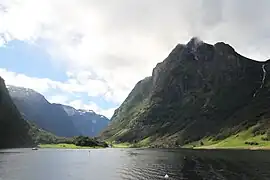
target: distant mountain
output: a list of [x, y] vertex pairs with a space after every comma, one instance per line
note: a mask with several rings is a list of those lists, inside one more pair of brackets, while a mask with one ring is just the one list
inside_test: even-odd
[[9, 93], [13, 100], [16, 105], [23, 116], [30, 121], [34, 122], [37, 126], [58, 136], [65, 137], [69, 137], [81, 135], [95, 136], [103, 129], [108, 126], [108, 119], [103, 116], [97, 114], [92, 111], [77, 110], [71, 107], [58, 104], [52, 104], [47, 101], [44, 96], [34, 90], [25, 88], [12, 86], [8, 86]]
[[109, 119], [102, 115], [96, 114], [94, 111], [90, 110], [89, 111], [85, 110], [77, 110], [74, 108], [69, 106], [58, 104], [54, 104], [57, 106], [61, 107], [68, 115], [72, 120], [72, 121], [76, 128], [82, 135], [87, 136], [95, 136], [97, 135], [108, 126], [109, 122], [110, 122]]
[[8, 90], [7, 90], [3, 79], [0, 76], [0, 148], [7, 148], [26, 147], [30, 146], [33, 144], [31, 136], [28, 134], [30, 127], [28, 123], [22, 118], [20, 114], [9, 95]]
[[231, 46], [222, 42], [211, 45], [203, 42], [197, 38], [193, 38], [186, 44], [178, 44], [165, 60], [157, 65], [153, 70], [152, 75], [138, 82], [121, 106], [116, 110], [111, 120], [111, 125], [102, 133], [101, 137], [105, 139], [115, 140], [123, 142], [142, 142], [159, 146], [177, 146], [187, 144], [191, 142], [209, 138], [213, 141], [221, 140], [256, 125], [256, 128], [253, 133], [265, 134], [269, 129], [270, 121], [270, 61], [258, 62], [239, 55]]
[[65, 138], [59, 137], [58, 137], [55, 135], [36, 126], [37, 125], [30, 121], [27, 121], [30, 127], [29, 132], [28, 134], [30, 135], [35, 145], [42, 144], [51, 144], [58, 143], [60, 139], [61, 140]]
[[34, 90], [20, 87], [8, 86], [8, 90], [14, 102], [19, 110], [29, 121], [33, 121], [37, 126], [42, 128], [47, 131], [51, 132], [57, 136], [70, 137], [74, 136], [79, 134], [71, 120], [63, 109], [50, 103], [46, 100], [44, 96], [35, 91]]

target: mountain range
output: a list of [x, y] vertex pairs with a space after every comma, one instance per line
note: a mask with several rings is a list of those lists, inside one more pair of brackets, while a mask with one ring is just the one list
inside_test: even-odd
[[97, 114], [92, 110], [86, 110], [78, 109], [78, 110], [70, 106], [59, 104], [52, 104], [61, 108], [65, 111], [72, 121], [72, 122], [77, 130], [79, 130], [80, 134], [86, 136], [92, 136], [90, 137], [96, 136], [103, 130], [107, 127], [110, 121], [109, 120], [109, 119], [102, 115]]
[[211, 141], [223, 140], [229, 137], [252, 127], [257, 127], [252, 129], [252, 136], [267, 133], [269, 128], [270, 106], [270, 61], [259, 62], [245, 57], [236, 52], [233, 47], [223, 42], [219, 42], [213, 45], [204, 42], [197, 38], [193, 38], [186, 44], [178, 44], [163, 62], [158, 63], [152, 72], [152, 76], [146, 78], [138, 82], [125, 100], [115, 112], [111, 120], [111, 125], [101, 134], [101, 138], [113, 141], [135, 143], [141, 143], [148, 144], [159, 147], [168, 147], [183, 146], [187, 144], [205, 139], [211, 139]]
[[81, 110], [77, 110], [74, 108], [69, 106], [58, 104], [54, 104], [47, 101], [44, 96], [37, 92], [31, 89], [21, 87], [7, 86], [8, 90], [11, 97], [13, 101], [24, 118], [30, 121], [35, 123], [38, 127], [43, 129], [56, 135], [62, 137], [70, 137], [82, 135], [87, 136], [96, 136], [103, 129], [108, 126], [109, 122], [107, 118], [92, 111]]
[[[70, 137], [79, 135], [96, 136], [102, 131], [99, 137], [103, 140], [132, 143], [139, 145], [147, 145], [157, 147], [175, 147], [220, 142], [225, 143], [231, 140], [240, 140], [242, 144], [259, 144], [255, 142], [244, 142], [248, 135], [253, 140], [270, 141], [270, 74], [270, 61], [256, 61], [245, 57], [236, 52], [233, 47], [223, 42], [219, 42], [213, 45], [203, 42], [197, 38], [193, 38], [186, 44], [178, 44], [163, 62], [158, 63], [152, 72], [152, 76], [148, 77], [138, 82], [125, 100], [115, 112], [111, 120], [90, 110], [77, 110], [70, 106], [49, 103], [44, 96], [34, 90], [11, 86], [6, 87], [4, 80], [0, 77], [0, 148], [21, 147], [27, 147], [41, 140], [46, 142], [48, 138], [57, 138], [53, 134], [64, 137]], [[39, 136], [36, 140], [32, 136]]]

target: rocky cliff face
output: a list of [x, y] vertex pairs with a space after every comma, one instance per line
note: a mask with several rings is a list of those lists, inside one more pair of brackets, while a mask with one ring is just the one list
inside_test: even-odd
[[23, 147], [27, 147], [31, 145], [33, 143], [31, 138], [28, 133], [28, 132], [30, 128], [29, 124], [25, 121], [24, 121], [16, 107], [13, 103], [10, 97], [5, 85], [4, 81], [0, 76], [0, 148], [8, 148]]
[[270, 115], [270, 94], [269, 90], [270, 82], [269, 76], [270, 72], [270, 66], [268, 61], [264, 62], [258, 62], [239, 55], [230, 45], [221, 42], [211, 45], [203, 42], [196, 38], [192, 38], [186, 45], [178, 44], [175, 48], [163, 62], [157, 64], [153, 71], [152, 76], [141, 81], [137, 84], [121, 106], [115, 112], [112, 118], [112, 124], [107, 130], [102, 133], [102, 137], [125, 142], [137, 142], [147, 138], [154, 144], [163, 143], [172, 145], [176, 144], [181, 145], [210, 136], [216, 139], [222, 139], [236, 132], [256, 124], [261, 123], [260, 129], [265, 130], [268, 125], [268, 119]]

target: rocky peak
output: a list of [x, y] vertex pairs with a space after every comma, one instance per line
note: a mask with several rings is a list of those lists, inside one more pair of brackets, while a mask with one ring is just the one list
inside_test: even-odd
[[167, 101], [171, 101], [174, 99], [181, 101], [186, 94], [199, 89], [205, 92], [214, 92], [215, 87], [220, 87], [228, 83], [229, 85], [233, 80], [236, 81], [244, 77], [247, 77], [246, 72], [249, 76], [249, 71], [254, 71], [253, 74], [262, 73], [261, 65], [257, 66], [258, 62], [251, 60], [240, 55], [229, 45], [223, 42], [219, 42], [214, 45], [205, 43], [197, 38], [193, 38], [185, 45], [178, 45], [163, 62], [157, 64], [152, 73], [152, 80], [153, 88], [151, 92], [153, 99], [160, 99], [160, 94], [166, 94], [170, 92], [170, 96], [166, 95], [163, 99]]
[[259, 62], [252, 60], [240, 55], [229, 45], [223, 42], [219, 42], [213, 45], [205, 43], [197, 38], [192, 38], [186, 45], [178, 44], [164, 61], [157, 64], [153, 71], [152, 76], [146, 81], [142, 81], [136, 85], [122, 105], [116, 110], [112, 120], [112, 125], [102, 134], [107, 137], [124, 142], [138, 141], [151, 137], [153, 142], [157, 143], [178, 140], [183, 144], [198, 140], [208, 136], [212, 136], [219, 140], [255, 124], [265, 118], [265, 114], [269, 112], [269, 100], [265, 97], [270, 97], [269, 85], [270, 83], [270, 70], [269, 61], [265, 62]]
[[34, 102], [39, 102], [48, 103], [48, 102], [43, 95], [39, 93], [34, 90], [28, 88], [12, 86], [13, 85], [8, 85], [7, 88], [11, 96], [11, 97], [19, 99], [26, 99], [30, 100]]
[[64, 109], [63, 110], [69, 115], [67, 116], [71, 116], [75, 114], [76, 113], [76, 109], [70, 106], [59, 104], [53, 104], [60, 107]]
[[204, 42], [197, 37], [195, 37], [191, 38], [191, 39], [186, 45], [186, 47], [194, 51], [196, 51], [196, 49], [200, 46], [204, 44]]
[[233, 47], [228, 44], [227, 44], [223, 42], [219, 42], [217, 43], [213, 46], [217, 49], [215, 50], [221, 51], [232, 54], [232, 53], [236, 53]]

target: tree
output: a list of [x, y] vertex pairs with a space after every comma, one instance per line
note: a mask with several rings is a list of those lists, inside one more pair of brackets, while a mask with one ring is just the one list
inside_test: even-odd
[[201, 141], [200, 144], [202, 146], [205, 144]]
[[270, 130], [267, 130], [266, 135], [267, 140], [270, 140]]
[[73, 141], [74, 144], [78, 146], [85, 146], [92, 147], [97, 146], [108, 147], [108, 144], [104, 142], [100, 142], [96, 139], [84, 136], [77, 136], [79, 137], [75, 137]]

